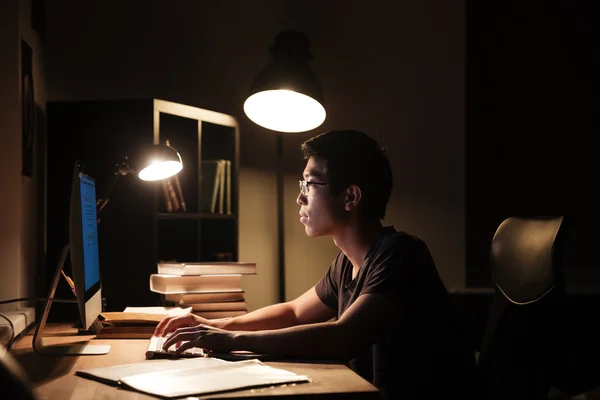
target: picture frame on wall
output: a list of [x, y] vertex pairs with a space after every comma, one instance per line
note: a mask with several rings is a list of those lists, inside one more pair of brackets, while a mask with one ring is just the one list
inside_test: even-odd
[[21, 40], [21, 86], [22, 112], [22, 175], [31, 178], [33, 173], [34, 155], [34, 143], [36, 127], [36, 111], [34, 93], [33, 64], [33, 51], [27, 42]]

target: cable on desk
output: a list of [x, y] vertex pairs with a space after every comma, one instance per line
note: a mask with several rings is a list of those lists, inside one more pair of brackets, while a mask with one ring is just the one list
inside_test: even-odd
[[[27, 301], [31, 301], [44, 302], [48, 300], [48, 298], [38, 297], [31, 297], [29, 298], [22, 298], [6, 300], [0, 301], [0, 304], [7, 304], [16, 302]], [[71, 299], [53, 298], [52, 300], [53, 302], [62, 303], [77, 303], [77, 299]]]
[[6, 346], [6, 350], [10, 350], [13, 341], [15, 336], [15, 330], [14, 326], [12, 322], [5, 314], [1, 313], [0, 312], [0, 316], [7, 320], [11, 329], [11, 335]]

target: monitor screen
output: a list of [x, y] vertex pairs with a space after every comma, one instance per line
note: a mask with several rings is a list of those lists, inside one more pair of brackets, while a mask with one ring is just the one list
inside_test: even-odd
[[89, 177], [80, 172], [80, 209], [82, 229], [83, 262], [85, 291], [89, 291], [100, 279], [99, 259], [96, 203], [95, 182]]
[[82, 328], [87, 331], [102, 310], [101, 275], [99, 257], [99, 251], [96, 202], [95, 180], [83, 172], [78, 162], [74, 171], [70, 204], [69, 235], [70, 256], [73, 278]]

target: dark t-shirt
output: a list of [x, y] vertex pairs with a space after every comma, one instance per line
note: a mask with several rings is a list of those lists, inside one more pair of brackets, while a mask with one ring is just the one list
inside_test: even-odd
[[340, 252], [326, 274], [316, 285], [317, 296], [329, 307], [336, 310], [338, 319], [360, 295], [369, 293], [394, 295], [399, 308], [387, 310], [388, 317], [394, 319], [393, 328], [389, 333], [382, 334], [373, 345], [362, 350], [349, 364], [354, 370], [381, 390], [384, 397], [409, 399], [416, 398], [420, 399], [455, 394], [462, 399], [467, 397], [465, 390], [473, 385], [475, 362], [474, 351], [469, 346], [452, 307], [449, 295], [439, 275], [426, 244], [416, 237], [404, 232], [396, 232], [392, 226], [386, 227], [371, 247], [356, 277], [352, 279], [352, 264], [344, 254]]

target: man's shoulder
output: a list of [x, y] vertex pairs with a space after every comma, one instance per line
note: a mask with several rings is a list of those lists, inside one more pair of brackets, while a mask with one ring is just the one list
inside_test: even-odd
[[425, 242], [422, 239], [415, 235], [404, 231], [389, 231], [383, 238], [382, 243], [382, 247], [407, 248], [413, 248], [417, 247], [421, 248], [426, 246]]

